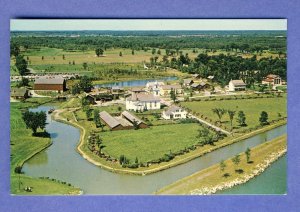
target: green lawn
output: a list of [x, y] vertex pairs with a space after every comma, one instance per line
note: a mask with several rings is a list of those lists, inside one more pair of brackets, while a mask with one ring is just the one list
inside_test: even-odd
[[[32, 98], [23, 103], [11, 103], [10, 115], [11, 137], [11, 169], [11, 192], [15, 194], [61, 194], [78, 193], [79, 189], [63, 184], [44, 179], [37, 179], [26, 176], [24, 174], [20, 174], [21, 188], [19, 191], [19, 177], [14, 171], [17, 166], [21, 166], [25, 161], [37, 152], [38, 152], [45, 148], [51, 144], [50, 138], [37, 137], [33, 137], [31, 129], [27, 129], [25, 124], [22, 118], [21, 109], [33, 106], [50, 100], [46, 98]], [[27, 186], [33, 187], [33, 192], [28, 193], [23, 190]]]
[[[232, 110], [237, 111], [233, 122], [233, 126], [236, 130], [240, 130], [254, 127], [259, 125], [259, 119], [261, 111], [266, 111], [269, 116], [269, 121], [278, 119], [278, 112], [283, 116], [281, 117], [287, 116], [287, 103], [286, 94], [282, 97], [269, 98], [251, 99], [228, 100], [218, 101], [202, 101], [186, 102], [182, 102], [181, 105], [190, 109], [195, 112], [202, 114], [213, 120], [213, 122], [218, 121], [218, 116], [212, 112], [212, 108], [223, 108], [228, 110]], [[236, 120], [238, 111], [243, 110], [246, 116], [246, 121], [247, 127], [239, 127]], [[222, 119], [222, 124], [229, 128], [230, 128], [230, 123], [228, 114], [225, 114]]]
[[136, 157], [142, 162], [145, 162], [159, 158], [166, 154], [170, 153], [170, 151], [174, 152], [185, 149], [185, 147], [188, 147], [197, 143], [196, 137], [200, 128], [199, 124], [175, 124], [173, 125], [169, 125], [155, 126], [146, 129], [117, 131], [110, 132], [101, 132], [100, 136], [103, 140], [104, 147], [103, 152], [113, 157], [118, 158], [122, 155], [124, 155], [132, 161], [133, 163]]

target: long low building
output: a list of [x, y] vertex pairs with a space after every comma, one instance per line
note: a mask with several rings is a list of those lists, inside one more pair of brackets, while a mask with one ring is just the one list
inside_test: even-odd
[[107, 127], [109, 127], [109, 129], [113, 131], [118, 130], [126, 130], [133, 129], [134, 127], [134, 122], [137, 124], [138, 128], [146, 128], [149, 126], [146, 124], [141, 120], [132, 114], [127, 111], [122, 112], [121, 116], [114, 117], [105, 111], [103, 111], [99, 113], [99, 116], [102, 122], [104, 122]]
[[135, 93], [130, 96], [131, 97], [126, 98], [126, 110], [141, 111], [147, 110], [151, 110], [160, 109], [161, 105], [160, 98], [153, 95], [154, 94]]
[[36, 77], [34, 84], [34, 90], [51, 91], [53, 91], [62, 92], [66, 90], [66, 81], [63, 77], [57, 76], [42, 76], [37, 78]]

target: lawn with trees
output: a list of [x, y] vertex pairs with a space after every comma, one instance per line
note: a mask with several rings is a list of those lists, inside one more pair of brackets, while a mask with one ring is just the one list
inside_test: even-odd
[[[268, 121], [277, 120], [282, 117], [287, 117], [287, 103], [286, 94], [281, 97], [268, 98], [246, 99], [231, 100], [211, 101], [201, 101], [185, 102], [181, 102], [181, 105], [191, 110], [191, 111], [199, 114], [200, 119], [202, 114], [207, 117], [215, 124], [219, 123], [221, 119], [221, 124], [230, 130], [231, 128], [231, 119], [232, 123], [233, 131], [236, 132], [245, 129], [256, 127], [261, 125], [260, 119], [262, 111], [267, 112], [268, 116]], [[223, 114], [220, 109], [223, 109], [227, 111], [231, 111], [229, 115], [227, 112]], [[217, 113], [215, 109], [219, 109]], [[232, 111], [236, 111], [234, 115]], [[238, 112], [243, 110], [243, 113]], [[245, 118], [245, 125], [243, 124]], [[233, 115], [232, 119], [229, 118]], [[220, 120], [220, 114], [222, 115]], [[265, 123], [263, 118], [263, 123]]]

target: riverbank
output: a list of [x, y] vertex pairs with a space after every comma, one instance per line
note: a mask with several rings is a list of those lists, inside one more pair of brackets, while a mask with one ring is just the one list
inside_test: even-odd
[[117, 163], [110, 162], [106, 160], [95, 155], [88, 149], [86, 140], [88, 135], [89, 129], [87, 129], [71, 118], [65, 118], [64, 115], [65, 113], [76, 109], [77, 108], [69, 108], [68, 110], [64, 109], [60, 109], [55, 111], [52, 116], [54, 120], [69, 124], [80, 129], [81, 134], [79, 142], [77, 148], [78, 153], [85, 159], [91, 163], [112, 172], [125, 174], [144, 175], [150, 174], [164, 170], [187, 162], [213, 151], [251, 137], [264, 132], [283, 125], [286, 124], [286, 121], [281, 121], [252, 132], [236, 137], [231, 136], [217, 142], [215, 146], [207, 145], [202, 147], [198, 147], [194, 150], [187, 153], [183, 155], [177, 156], [169, 162], [163, 162], [159, 164], [153, 164], [148, 167], [140, 167], [136, 169], [123, 168]]
[[[241, 152], [240, 157], [241, 161], [239, 165], [237, 166], [232, 163], [231, 158], [224, 161], [226, 165], [223, 173], [220, 169], [220, 165], [216, 164], [206, 169], [200, 171], [192, 175], [182, 179], [163, 188], [156, 192], [155, 194], [181, 194], [202, 195], [213, 194], [217, 192], [225, 189], [230, 188], [236, 185], [242, 184], [257, 176], [261, 173], [274, 162], [286, 153], [287, 149], [287, 137], [288, 136], [284, 135], [265, 143], [251, 149], [251, 155], [250, 159], [253, 163], [247, 163], [245, 154]], [[243, 170], [243, 173], [238, 173], [235, 171], [236, 169]], [[226, 172], [228, 175], [227, 177], [223, 177]]]
[[[63, 184], [59, 182], [55, 182], [54, 180], [33, 178], [28, 176], [21, 172], [24, 163], [33, 157], [37, 154], [43, 151], [49, 147], [52, 143], [50, 137], [40, 137], [32, 136], [32, 131], [26, 128], [25, 123], [23, 122], [21, 110], [31, 107], [35, 107], [42, 104], [51, 102], [51, 99], [44, 98], [40, 98], [35, 101], [34, 102], [32, 98], [30, 102], [20, 103], [11, 103], [11, 118], [10, 122], [11, 128], [11, 139], [10, 143], [11, 147], [11, 160], [10, 173], [11, 179], [10, 186], [12, 194], [32, 195], [47, 194], [67, 194], [69, 195], [80, 194], [80, 189], [76, 188], [71, 185]], [[27, 186], [28, 187], [32, 187], [32, 192], [28, 192], [23, 189]]]

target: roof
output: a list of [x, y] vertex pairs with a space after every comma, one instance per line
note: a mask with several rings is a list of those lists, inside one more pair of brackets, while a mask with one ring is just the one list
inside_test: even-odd
[[113, 117], [108, 113], [105, 111], [103, 111], [99, 113], [100, 118], [111, 128], [114, 128], [121, 124], [120, 122]]
[[233, 85], [238, 86], [246, 86], [246, 84], [242, 81], [244, 80], [232, 80], [230, 81]]
[[195, 83], [194, 83], [190, 86], [194, 88], [195, 88], [199, 86], [201, 84]]
[[143, 121], [137, 117], [127, 111], [123, 111], [125, 112], [122, 112], [122, 115], [126, 118], [132, 123], [135, 121], [137, 122], [137, 124], [143, 123]]
[[27, 92], [29, 91], [25, 88], [12, 88], [10, 92], [10, 96], [13, 97], [18, 97], [22, 96], [24, 97], [26, 93]]
[[280, 76], [272, 74], [270, 74], [266, 76], [267, 79], [271, 79], [280, 78]]
[[207, 83], [203, 82], [201, 82], [200, 85], [203, 86], [207, 85]]
[[160, 87], [165, 90], [177, 89], [181, 89], [181, 85], [176, 84], [174, 85], [164, 85]]
[[124, 88], [117, 86], [112, 86], [112, 88], [110, 89], [115, 90], [124, 90]]
[[159, 97], [155, 97], [153, 94], [139, 93], [134, 93], [128, 98], [127, 99], [127, 100], [132, 101], [140, 101], [144, 102], [155, 101], [160, 101], [160, 98]]
[[215, 76], [211, 75], [206, 78], [210, 79], [213, 79], [214, 77]]
[[63, 77], [59, 76], [40, 76], [42, 77], [38, 77], [35, 79], [35, 83], [33, 84], [63, 84], [65, 80]]
[[148, 82], [146, 85], [146, 87], [152, 87], [156, 85], [160, 86], [164, 85], [164, 82], [160, 81], [157, 81], [153, 82]]
[[192, 76], [195, 78], [199, 77], [201, 75], [197, 74], [193, 74]]
[[142, 87], [134, 87], [130, 89], [132, 90], [130, 91], [135, 92], [145, 92], [145, 89], [144, 91]]
[[171, 105], [165, 112], [166, 115], [170, 115], [171, 114], [177, 110], [182, 109], [180, 107], [175, 105]]
[[191, 79], [185, 79], [183, 80], [184, 84], [189, 84], [194, 81]]
[[125, 127], [128, 126], [133, 126], [129, 121], [119, 116], [114, 118], [116, 119], [116, 120], [120, 122], [121, 125]]

